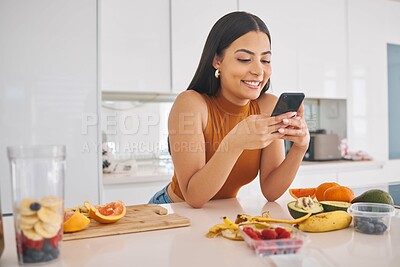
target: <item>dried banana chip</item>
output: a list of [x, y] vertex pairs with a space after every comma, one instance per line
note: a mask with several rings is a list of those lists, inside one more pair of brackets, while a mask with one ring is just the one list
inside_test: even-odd
[[35, 224], [28, 224], [20, 223], [19, 228], [22, 230], [26, 230], [33, 229], [34, 225]]
[[[34, 229], [36, 233], [44, 238], [51, 238], [55, 236], [58, 232], [59, 228], [54, 227], [52, 228], [48, 227], [48, 223], [46, 229], [43, 225], [47, 223], [44, 223], [40, 221], [39, 221], [34, 225]], [[50, 231], [47, 230], [51, 229], [50, 230]]]
[[49, 224], [56, 225], [60, 225], [62, 221], [62, 219], [60, 215], [55, 211], [52, 209], [46, 207], [42, 207], [37, 213], [38, 216], [41, 221]]
[[36, 211], [31, 210], [30, 205], [35, 202], [37, 202], [37, 200], [35, 199], [26, 198], [22, 200], [20, 207], [19, 214], [27, 216], [32, 215], [36, 213]]
[[63, 200], [55, 196], [48, 196], [41, 199], [40, 204], [44, 207], [51, 208], [49, 209], [57, 210], [63, 206]]
[[38, 241], [43, 239], [43, 237], [34, 230], [32, 229], [28, 229], [26, 230], [22, 230], [23, 234], [29, 239], [34, 241]]
[[31, 225], [33, 226], [38, 220], [39, 222], [39, 219], [37, 215], [36, 214], [34, 215], [25, 216], [21, 215], [20, 220], [20, 224]]

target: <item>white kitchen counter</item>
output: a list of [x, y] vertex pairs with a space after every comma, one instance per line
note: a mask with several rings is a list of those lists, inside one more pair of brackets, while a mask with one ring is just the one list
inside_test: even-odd
[[[276, 266], [271, 264], [271, 258], [261, 259], [256, 256], [253, 250], [248, 247], [245, 242], [232, 241], [219, 237], [210, 240], [204, 236], [210, 227], [222, 221], [221, 216], [227, 216], [233, 220], [238, 213], [246, 213], [252, 215], [258, 215], [267, 209], [273, 217], [290, 219], [286, 204], [292, 199], [286, 194], [276, 202], [266, 202], [261, 196], [245, 198], [211, 201], [201, 209], [193, 209], [183, 202], [164, 206], [171, 211], [191, 218], [191, 226], [187, 227], [164, 230], [62, 242], [61, 255], [59, 260], [46, 266], [171, 266], [176, 267], [199, 266]], [[309, 266], [316, 267], [315, 262], [319, 262], [323, 266], [358, 266], [362, 267], [391, 266], [399, 266], [400, 258], [400, 217], [392, 219], [391, 231], [383, 235], [366, 235], [354, 231], [352, 226], [347, 229], [324, 233], [307, 233], [311, 241], [303, 252], [308, 255], [306, 265], [296, 264], [288, 260], [294, 260], [290, 256], [278, 257], [277, 266]], [[18, 266], [15, 245], [12, 217], [5, 217], [4, 221], [6, 248], [0, 262], [0, 266]]]

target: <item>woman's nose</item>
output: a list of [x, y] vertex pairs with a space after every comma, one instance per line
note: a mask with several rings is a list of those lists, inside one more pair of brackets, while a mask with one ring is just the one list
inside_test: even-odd
[[260, 63], [256, 62], [254, 62], [250, 71], [253, 75], [262, 76], [263, 76], [263, 72], [264, 72], [263, 68]]

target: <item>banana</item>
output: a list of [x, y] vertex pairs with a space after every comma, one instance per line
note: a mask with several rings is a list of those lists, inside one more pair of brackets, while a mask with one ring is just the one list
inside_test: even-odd
[[245, 214], [237, 214], [237, 218], [235, 219], [235, 223], [238, 224], [245, 222], [248, 222], [252, 220], [252, 216]]
[[226, 230], [222, 230], [222, 232], [221, 232], [223, 237], [234, 241], [243, 241], [243, 239], [240, 235], [238, 231], [230, 229], [224, 229]]
[[252, 218], [254, 220], [252, 221], [263, 222], [277, 223], [294, 224], [298, 224], [306, 220], [310, 217], [312, 213], [309, 213], [305, 215], [304, 216], [294, 220], [286, 220], [270, 218], [266, 218], [261, 216], [256, 216]]
[[227, 217], [223, 217], [224, 222], [226, 226], [230, 229], [234, 230], [238, 230], [238, 225], [233, 222]]
[[211, 238], [213, 238], [223, 234], [223, 231], [228, 230], [230, 231], [226, 231], [225, 235], [229, 237], [227, 237], [228, 239], [231, 234], [235, 235], [238, 231], [238, 225], [233, 222], [228, 218], [227, 217], [223, 217], [223, 219], [224, 223], [213, 225], [215, 226], [211, 227], [206, 235], [206, 237]]
[[326, 212], [317, 214], [312, 216], [308, 218], [304, 221], [298, 224], [298, 229], [307, 232], [324, 232], [342, 229], [347, 228], [350, 224], [352, 220], [352, 216], [351, 216], [345, 211], [333, 211], [331, 212]]
[[224, 223], [220, 224], [215, 225], [209, 229], [209, 232], [216, 233], [219, 231], [226, 229], [228, 229], [228, 226]]

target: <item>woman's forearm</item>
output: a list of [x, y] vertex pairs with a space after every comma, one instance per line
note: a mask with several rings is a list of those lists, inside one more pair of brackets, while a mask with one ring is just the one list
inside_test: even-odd
[[293, 181], [296, 175], [305, 153], [306, 149], [294, 146], [290, 150], [283, 162], [266, 177], [261, 180], [261, 186], [262, 192], [265, 197], [268, 201], [274, 201], [280, 197], [288, 189], [290, 185]]
[[193, 207], [198, 208], [202, 207], [207, 202], [221, 189], [236, 162], [243, 150], [236, 148], [228, 137], [225, 137], [216, 151], [209, 161], [198, 171], [191, 177], [184, 191], [185, 201]]

